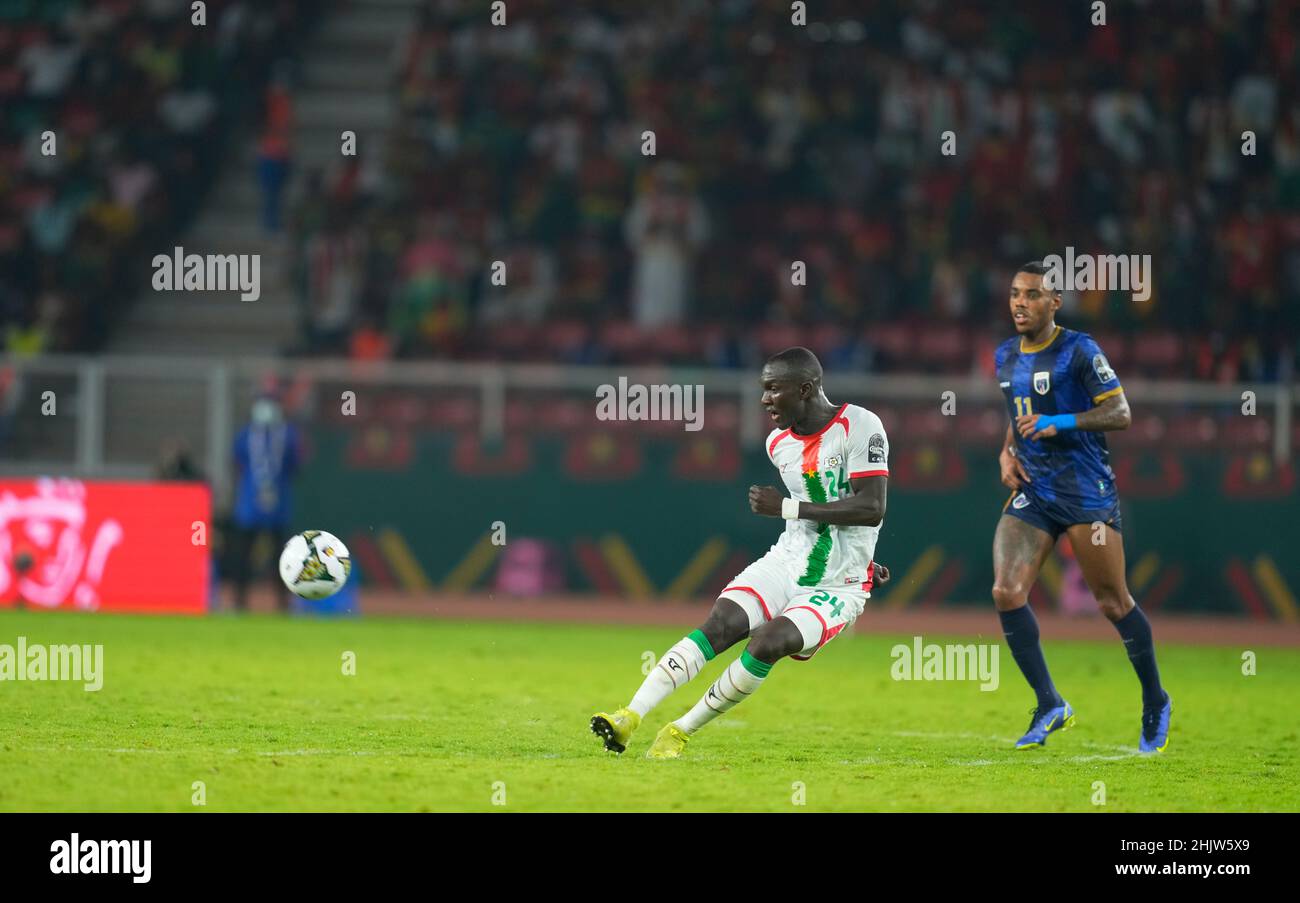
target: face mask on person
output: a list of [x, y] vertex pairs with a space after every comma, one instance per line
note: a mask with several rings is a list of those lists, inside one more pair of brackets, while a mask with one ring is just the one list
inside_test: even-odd
[[262, 425], [269, 425], [279, 422], [281, 418], [281, 412], [278, 404], [271, 399], [259, 399], [253, 404], [251, 418], [253, 424]]

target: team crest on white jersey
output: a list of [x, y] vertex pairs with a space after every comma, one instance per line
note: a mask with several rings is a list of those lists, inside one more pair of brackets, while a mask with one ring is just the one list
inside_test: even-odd
[[868, 446], [868, 462], [872, 464], [881, 464], [885, 463], [885, 443], [884, 436], [879, 433], [875, 433], [870, 438]]
[[1050, 389], [1050, 371], [1034, 372], [1033, 379], [1033, 386], [1036, 393], [1042, 395], [1046, 395]]
[[825, 467], [832, 468], [839, 466], [843, 460], [843, 455], [836, 455], [825, 458]]

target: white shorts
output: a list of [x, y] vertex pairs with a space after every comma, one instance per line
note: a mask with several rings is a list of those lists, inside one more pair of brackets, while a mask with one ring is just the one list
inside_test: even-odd
[[751, 631], [779, 616], [784, 616], [798, 627], [806, 642], [801, 652], [791, 657], [804, 662], [841, 631], [851, 626], [864, 609], [871, 593], [863, 591], [861, 582], [839, 587], [826, 586], [808, 587], [796, 583], [802, 571], [802, 563], [794, 564], [778, 551], [772, 550], [739, 573], [719, 594], [719, 598], [728, 598], [742, 607], [748, 615]]

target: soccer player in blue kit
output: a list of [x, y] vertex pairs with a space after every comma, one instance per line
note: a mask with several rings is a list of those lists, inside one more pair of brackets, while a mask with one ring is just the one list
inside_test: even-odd
[[1046, 267], [1037, 261], [1020, 267], [1013, 279], [1008, 303], [1017, 335], [998, 346], [995, 357], [997, 376], [1012, 418], [1000, 457], [1002, 483], [1012, 490], [996, 529], [993, 547], [995, 578], [992, 594], [1013, 657], [1038, 698], [1028, 730], [1015, 746], [1019, 749], [1045, 745], [1047, 736], [1074, 724], [1075, 712], [1054, 687], [1039, 641], [1039, 628], [1028, 602], [1029, 590], [1061, 533], [1067, 533], [1085, 579], [1105, 616], [1116, 626], [1141, 684], [1143, 704], [1139, 748], [1144, 754], [1164, 751], [1168, 741], [1172, 703], [1160, 683], [1150, 624], [1130, 594], [1126, 582], [1120, 508], [1104, 432], [1129, 428], [1132, 417], [1120, 383], [1098, 344], [1089, 335], [1055, 325], [1054, 316], [1061, 303], [1059, 292], [1044, 285]]

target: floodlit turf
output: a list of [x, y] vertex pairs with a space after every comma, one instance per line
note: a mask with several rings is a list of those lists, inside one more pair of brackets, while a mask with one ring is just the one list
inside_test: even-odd
[[[892, 637], [842, 636], [810, 663], [781, 662], [758, 694], [695, 736], [681, 760], [662, 762], [643, 758], [657, 728], [692, 705], [738, 648], [714, 661], [704, 675], [651, 714], [622, 758], [604, 752], [587, 727], [590, 714], [624, 703], [640, 682], [644, 651], [660, 654], [686, 629], [390, 620], [322, 621], [263, 617], [194, 619], [0, 612], [0, 643], [96, 643], [104, 645], [105, 679], [99, 693], [70, 682], [0, 682], [0, 810], [162, 810], [639, 811], [992, 810], [1003, 811], [1300, 810], [1296, 701], [1300, 696], [1300, 651], [1260, 647], [1257, 676], [1241, 675], [1241, 649], [1162, 645], [1159, 660], [1176, 705], [1170, 748], [1158, 758], [1137, 756], [1139, 689], [1120, 643], [1046, 642], [1046, 652], [1058, 685], [1079, 714], [1076, 728], [1050, 737], [1047, 748], [1016, 752], [1009, 747], [1027, 725], [1031, 697], [1005, 647], [1000, 651], [1001, 688], [984, 693], [972, 682], [895, 682], [890, 676]], [[345, 651], [356, 654], [356, 676], [340, 673]], [[207, 806], [191, 802], [201, 780]], [[1105, 805], [1093, 804], [1103, 781]]]

